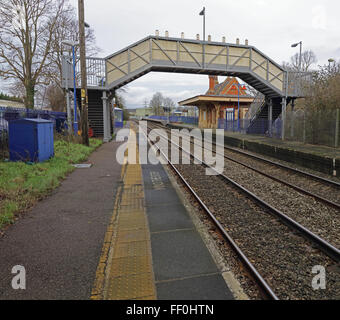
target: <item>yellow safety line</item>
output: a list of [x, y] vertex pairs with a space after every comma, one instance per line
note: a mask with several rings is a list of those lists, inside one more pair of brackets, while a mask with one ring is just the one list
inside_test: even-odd
[[[156, 294], [155, 284], [152, 263], [150, 233], [148, 226], [144, 201], [144, 191], [141, 165], [139, 163], [139, 157], [138, 150], [136, 150], [137, 164], [127, 164], [127, 152], [125, 155], [125, 162], [122, 168], [122, 185], [118, 188], [112, 217], [106, 233], [101, 255], [96, 273], [96, 277], [91, 295], [91, 299], [96, 300], [156, 300]], [[128, 146], [135, 143], [133, 139], [129, 139]], [[136, 134], [130, 130], [130, 136]]]

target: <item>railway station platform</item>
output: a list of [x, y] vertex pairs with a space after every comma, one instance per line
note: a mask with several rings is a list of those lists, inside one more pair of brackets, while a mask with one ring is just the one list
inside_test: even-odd
[[[24, 215], [0, 237], [0, 300], [44, 299], [48, 300], [233, 300], [234, 296], [224, 280], [225, 270], [220, 270], [174, 188], [163, 165], [119, 164], [116, 159], [116, 153], [121, 143], [113, 141], [103, 145], [87, 160], [93, 167], [86, 169], [77, 169], [66, 178], [59, 188]], [[26, 270], [27, 284], [25, 290], [13, 290], [11, 283], [13, 276], [11, 271], [14, 265], [22, 265]]]
[[116, 196], [113, 216], [107, 231], [92, 293], [91, 299], [96, 300], [232, 300], [233, 296], [224, 279], [195, 226], [162, 165], [140, 165], [137, 159], [137, 164], [125, 163], [122, 168], [121, 177], [121, 183]]
[[[288, 162], [329, 175], [340, 177], [340, 148], [335, 149], [327, 146], [304, 144], [300, 142], [276, 139], [258, 135], [250, 135], [225, 131], [225, 144], [233, 147], [240, 148], [266, 156], [272, 157], [280, 160]], [[170, 128], [176, 128], [180, 129], [185, 128], [191, 129], [198, 128], [185, 124], [170, 124]]]

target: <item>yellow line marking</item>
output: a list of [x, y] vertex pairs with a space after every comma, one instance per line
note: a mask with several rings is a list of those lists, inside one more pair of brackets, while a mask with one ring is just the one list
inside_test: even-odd
[[[104, 242], [101, 255], [97, 269], [95, 282], [92, 290], [91, 299], [96, 300], [108, 299], [109, 300], [156, 300], [156, 291], [152, 263], [150, 234], [145, 211], [143, 182], [141, 165], [139, 163], [139, 156], [137, 149], [136, 154], [137, 164], [127, 164], [128, 155], [126, 152], [121, 174], [122, 184], [117, 191], [113, 214], [105, 236]], [[132, 141], [127, 143], [134, 143], [135, 134], [130, 129], [130, 135]]]

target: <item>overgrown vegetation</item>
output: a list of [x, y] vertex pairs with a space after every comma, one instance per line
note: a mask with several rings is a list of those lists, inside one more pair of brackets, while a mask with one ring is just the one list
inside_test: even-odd
[[27, 210], [31, 207], [38, 201], [50, 193], [54, 189], [59, 186], [61, 180], [74, 170], [72, 164], [84, 162], [94, 150], [102, 144], [101, 140], [94, 139], [90, 139], [90, 148], [80, 144], [65, 140], [60, 139], [55, 142], [55, 157], [47, 162], [30, 165], [20, 162], [0, 162], [0, 228], [14, 222], [16, 215]]
[[305, 98], [297, 100], [295, 111], [289, 110], [287, 114], [286, 138], [307, 143], [325, 145], [332, 147], [339, 147], [340, 133], [337, 129], [340, 124], [337, 115], [340, 108], [340, 64], [335, 62], [331, 65], [319, 66], [318, 70], [312, 72], [312, 81], [307, 81], [302, 85], [305, 92]]

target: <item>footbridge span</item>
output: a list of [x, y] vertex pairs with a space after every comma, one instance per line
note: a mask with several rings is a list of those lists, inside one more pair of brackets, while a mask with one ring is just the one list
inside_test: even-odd
[[[96, 132], [103, 132], [105, 141], [110, 138], [110, 126], [107, 97], [109, 92], [113, 92], [119, 88], [150, 72], [169, 72], [229, 76], [239, 77], [265, 96], [265, 100], [274, 102], [262, 105], [272, 106], [278, 103], [281, 110], [286, 106], [287, 100], [298, 97], [297, 87], [292, 84], [292, 78], [284, 68], [268, 57], [254, 46], [221, 42], [206, 41], [154, 36], [149, 36], [105, 58], [87, 58], [87, 67], [89, 96], [91, 101], [91, 92], [95, 92], [98, 97], [98, 91], [102, 91], [102, 100], [92, 106], [89, 103], [89, 115], [102, 112], [103, 117], [89, 119]], [[72, 89], [73, 78], [72, 73], [72, 67], [67, 61], [67, 57], [63, 57], [63, 84], [65, 88]], [[77, 63], [76, 84], [80, 87], [79, 67]], [[103, 111], [99, 111], [102, 103]], [[91, 108], [97, 108], [95, 113]], [[99, 130], [101, 125], [103, 129]]]

